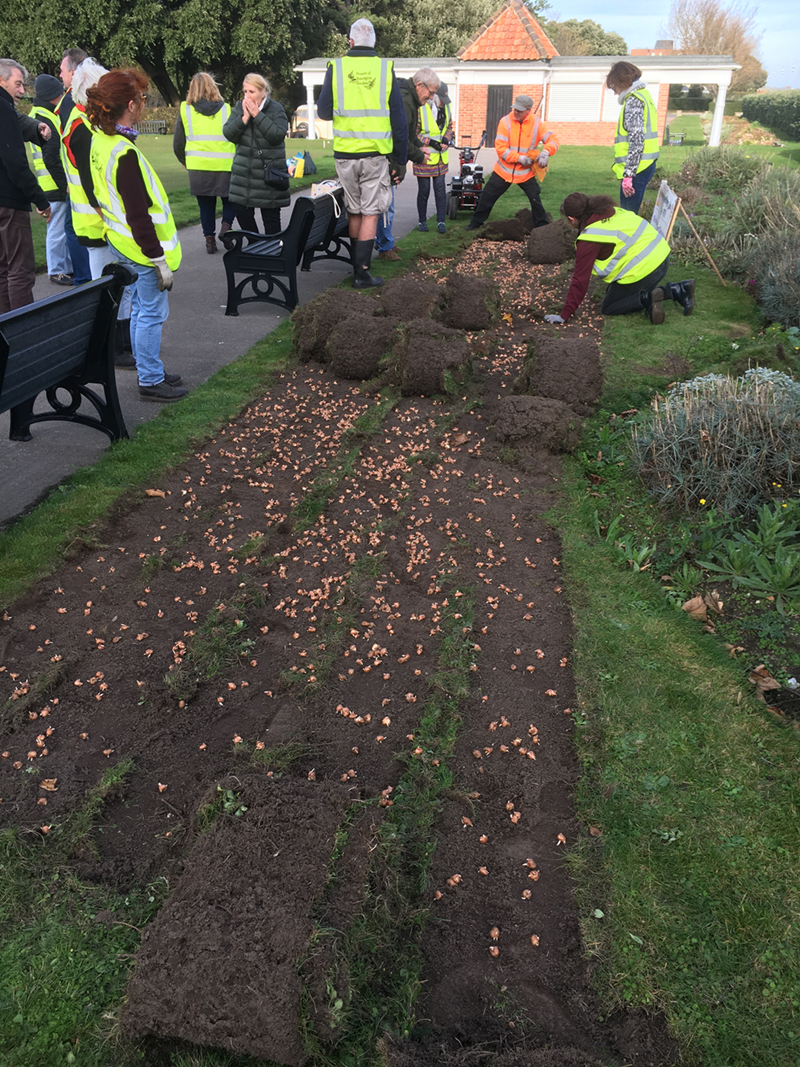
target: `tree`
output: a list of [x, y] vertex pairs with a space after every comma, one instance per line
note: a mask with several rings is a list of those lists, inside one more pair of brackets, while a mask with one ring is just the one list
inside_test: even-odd
[[294, 80], [293, 65], [319, 50], [326, 35], [327, 0], [113, 0], [50, 0], [38, 8], [0, 0], [0, 53], [13, 56], [36, 73], [43, 71], [57, 72], [64, 48], [78, 45], [109, 67], [130, 64], [140, 66], [152, 79], [168, 104], [178, 104], [195, 72], [206, 69], [220, 75], [228, 91], [239, 87], [242, 75], [251, 69], [260, 70], [279, 82]]
[[561, 55], [628, 55], [628, 48], [626, 42], [619, 34], [607, 32], [597, 23], [592, 20], [583, 20], [569, 19], [562, 22], [552, 21], [542, 24], [545, 31]]
[[[755, 29], [756, 9], [744, 6], [735, 0], [726, 8], [720, 0], [673, 0], [669, 21], [669, 33], [676, 42], [677, 47], [682, 54], [705, 55], [731, 55], [735, 62], [741, 64], [741, 69], [732, 75], [731, 90], [740, 91], [750, 85], [754, 76], [753, 62], [760, 66], [757, 56], [761, 35]], [[718, 86], [709, 84], [708, 89], [716, 96]]]

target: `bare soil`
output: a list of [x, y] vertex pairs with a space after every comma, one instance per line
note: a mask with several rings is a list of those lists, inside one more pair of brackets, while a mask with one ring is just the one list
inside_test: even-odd
[[[458, 619], [460, 599], [475, 605], [463, 638], [471, 643], [473, 668], [458, 707], [460, 728], [449, 762], [453, 783], [432, 812], [430, 866], [414, 908], [424, 965], [413, 1032], [381, 1038], [379, 1052], [387, 1065], [492, 1064], [496, 1067], [616, 1064], [663, 1067], [677, 1058], [660, 1019], [606, 1013], [594, 995], [565, 853], [585, 828], [575, 818], [571, 797], [579, 774], [572, 738], [572, 622], [558, 534], [546, 517], [557, 498], [563, 440], [552, 432], [556, 415], [566, 429], [596, 400], [593, 375], [583, 396], [571, 361], [553, 359], [546, 368], [549, 402], [529, 407], [512, 435], [492, 431], [521, 373], [531, 340], [556, 333], [540, 322], [543, 303], [564, 293], [568, 281], [552, 267], [530, 267], [522, 244], [476, 241], [457, 268], [466, 276], [489, 277], [500, 287], [503, 315], [488, 331], [460, 334], [473, 356], [472, 378], [454, 397], [406, 396], [389, 405], [378, 430], [364, 437], [351, 469], [341, 469], [343, 435], [360, 416], [387, 401], [316, 362], [340, 317], [319, 319], [321, 346], [305, 345], [302, 363], [140, 500], [125, 508], [3, 619], [0, 634], [0, 693], [3, 699], [0, 822], [41, 832], [44, 848], [109, 766], [130, 758], [134, 768], [72, 859], [80, 877], [124, 889], [166, 873], [173, 891], [143, 937], [122, 1017], [124, 1031], [153, 1051], [179, 1039], [289, 1065], [308, 1063], [307, 1033], [335, 1048], [354, 978], [333, 955], [325, 932], [347, 930], [371, 900], [385, 829], [401, 809], [408, 765], [430, 758], [415, 736], [442, 668], [442, 626]], [[599, 318], [589, 301], [560, 336], [582, 351], [598, 337]], [[304, 498], [324, 474], [331, 486], [322, 513], [303, 517]], [[405, 329], [435, 349], [456, 331]], [[353, 306], [364, 329], [372, 320], [363, 295]], [[396, 966], [375, 947], [376, 974]], [[438, 260], [419, 267], [444, 285]]]

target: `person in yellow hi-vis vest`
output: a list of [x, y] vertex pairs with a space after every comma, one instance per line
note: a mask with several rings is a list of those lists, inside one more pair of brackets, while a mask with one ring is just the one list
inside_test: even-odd
[[626, 61], [621, 61], [612, 65], [606, 80], [607, 88], [617, 94], [621, 107], [615, 136], [613, 173], [621, 181], [619, 206], [638, 214], [646, 187], [653, 176], [659, 154], [657, 108], [641, 77], [642, 73], [638, 67]]
[[433, 98], [420, 108], [418, 116], [417, 136], [423, 145], [432, 149], [424, 162], [413, 162], [413, 172], [418, 182], [417, 202], [418, 230], [427, 232], [427, 206], [432, 181], [435, 201], [438, 233], [446, 233], [446, 177], [448, 173], [449, 157], [448, 147], [454, 140], [454, 125], [451, 104], [446, 83], [441, 82]]
[[210, 254], [217, 253], [216, 232], [216, 203], [218, 196], [222, 201], [222, 217], [220, 237], [230, 229], [236, 217], [234, 206], [228, 202], [231, 172], [236, 146], [223, 135], [223, 127], [231, 114], [231, 109], [224, 101], [216, 82], [210, 74], [201, 71], [192, 78], [186, 100], [180, 106], [180, 119], [175, 125], [173, 140], [173, 151], [180, 163], [188, 170], [190, 193], [197, 198], [206, 250]]
[[42, 73], [36, 79], [34, 85], [34, 97], [30, 116], [40, 122], [45, 122], [51, 131], [50, 137], [41, 146], [33, 140], [31, 147], [34, 173], [41, 189], [50, 203], [51, 215], [46, 234], [46, 250], [47, 270], [51, 283], [71, 287], [73, 283], [71, 258], [68, 249], [65, 226], [66, 216], [69, 209], [66, 178], [60, 156], [60, 124], [56, 109], [64, 93], [64, 86], [57, 77]]
[[368, 19], [362, 18], [353, 23], [349, 32], [350, 49], [344, 56], [329, 63], [317, 105], [318, 118], [333, 122], [335, 167], [344, 192], [351, 241], [354, 288], [363, 289], [381, 285], [384, 279], [369, 272], [379, 216], [388, 211], [392, 202], [392, 184], [403, 180], [407, 163], [409, 131], [392, 61], [378, 57], [374, 49], [376, 38], [374, 27]]
[[561, 314], [544, 315], [545, 321], [555, 325], [566, 323], [577, 309], [586, 294], [592, 273], [609, 283], [601, 305], [603, 315], [620, 315], [644, 310], [653, 324], [664, 323], [663, 300], [672, 300], [682, 306], [684, 315], [690, 315], [694, 307], [695, 281], [691, 279], [675, 283], [664, 281], [669, 265], [670, 247], [653, 226], [629, 211], [616, 207], [611, 197], [603, 195], [588, 196], [580, 192], [573, 192], [561, 203], [561, 213], [577, 233], [575, 266], [570, 286]]
[[546, 174], [550, 158], [558, 151], [559, 143], [554, 133], [546, 129], [543, 122], [534, 114], [532, 97], [525, 93], [515, 96], [511, 112], [499, 121], [495, 142], [495, 148], [498, 158], [492, 173], [482, 190], [472, 218], [465, 229], [475, 230], [486, 221], [497, 199], [515, 185], [524, 192], [530, 203], [534, 228], [545, 226], [549, 220], [541, 201], [540, 182]]
[[134, 128], [144, 110], [149, 79], [142, 71], [131, 69], [109, 71], [87, 90], [86, 114], [94, 132], [90, 153], [90, 163], [95, 195], [105, 223], [107, 241], [117, 253], [117, 260], [138, 276], [132, 287], [131, 341], [139, 380], [139, 394], [142, 399], [160, 402], [177, 401], [189, 391], [180, 387], [181, 375], [165, 373], [160, 353], [162, 329], [168, 314], [168, 294], [181, 261], [181, 247], [168, 199], [160, 179], [135, 144], [138, 131]]

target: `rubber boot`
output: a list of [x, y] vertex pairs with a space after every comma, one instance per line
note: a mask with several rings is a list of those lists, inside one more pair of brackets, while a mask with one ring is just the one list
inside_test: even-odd
[[131, 326], [131, 322], [130, 318], [122, 320], [118, 320], [119, 325], [121, 325], [123, 333], [123, 351], [127, 352], [132, 354]]
[[[125, 347], [125, 339], [126, 337], [125, 326], [126, 321], [130, 330], [130, 320], [118, 320], [115, 325], [114, 346], [114, 364], [116, 368], [129, 369], [136, 368], [135, 360], [131, 351], [127, 351]], [[128, 332], [128, 340], [130, 336]]]
[[352, 242], [354, 271], [353, 289], [364, 289], [382, 286], [384, 281], [383, 277], [371, 275], [369, 271], [373, 249], [373, 240], [355, 240]]
[[649, 320], [652, 324], [663, 324], [665, 317], [663, 303], [666, 294], [663, 287], [655, 287], [653, 290], [640, 293], [640, 300], [644, 309], [647, 311]]
[[665, 296], [669, 295], [672, 299], [683, 307], [684, 311], [684, 317], [690, 315], [694, 309], [695, 301], [695, 279], [689, 279], [676, 283], [668, 283], [669, 294], [665, 293]]

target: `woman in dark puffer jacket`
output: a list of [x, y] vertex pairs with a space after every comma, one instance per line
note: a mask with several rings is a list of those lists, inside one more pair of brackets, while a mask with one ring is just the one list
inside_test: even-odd
[[229, 199], [235, 209], [237, 221], [242, 229], [258, 233], [254, 214], [257, 208], [261, 210], [265, 234], [281, 232], [280, 209], [290, 204], [289, 190], [277, 190], [266, 183], [265, 164], [286, 172], [285, 138], [288, 128], [288, 119], [283, 106], [271, 99], [269, 83], [258, 73], [248, 73], [243, 80], [244, 99], [235, 105], [232, 115], [223, 126], [223, 133], [236, 147], [231, 175]]

